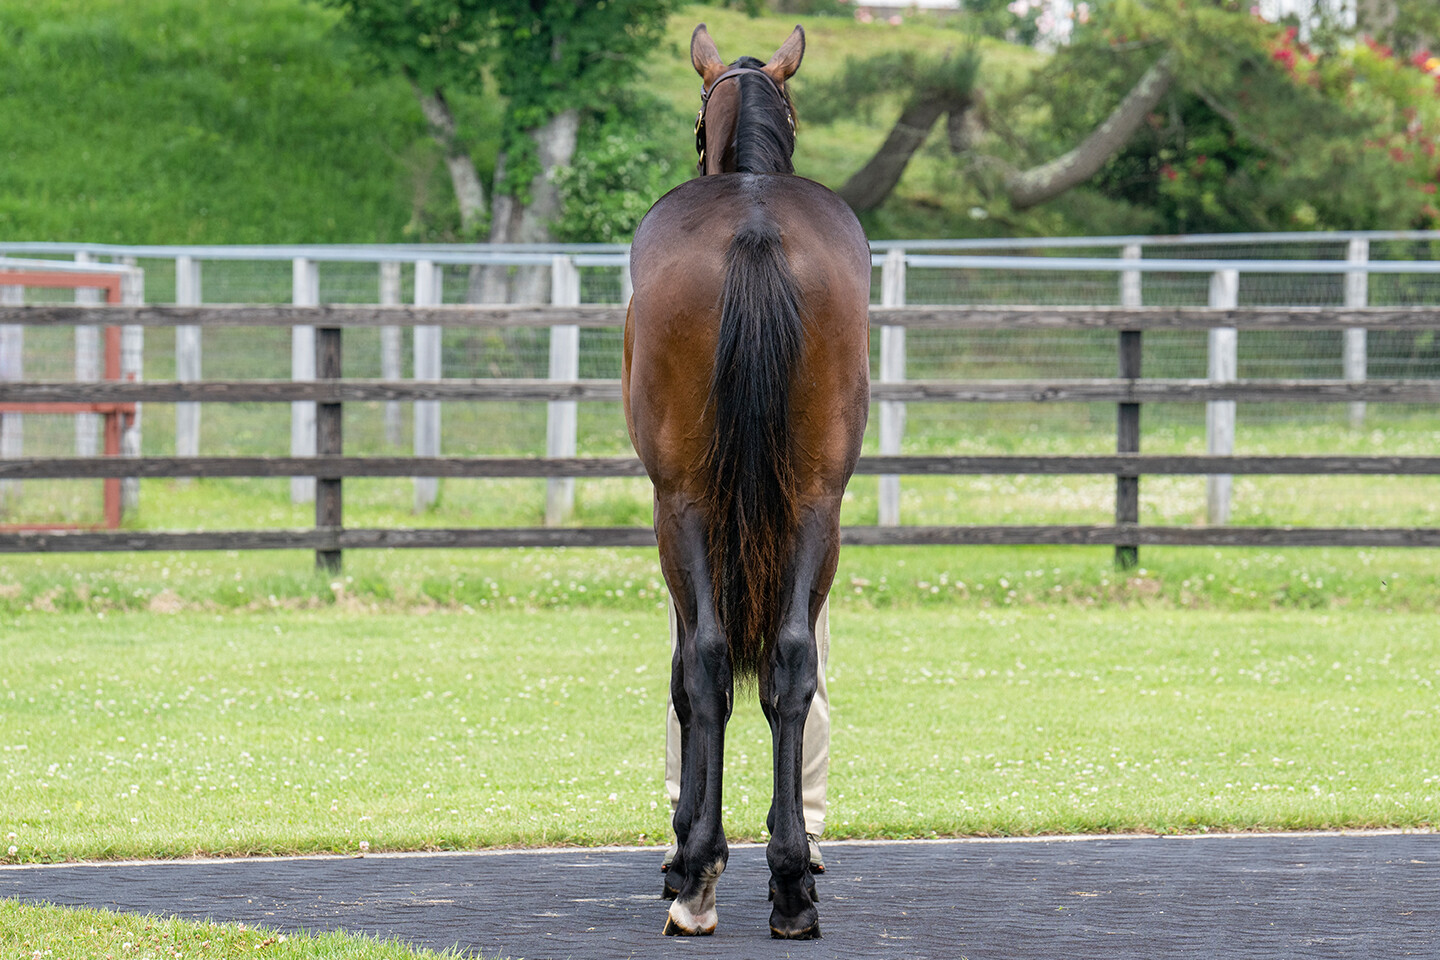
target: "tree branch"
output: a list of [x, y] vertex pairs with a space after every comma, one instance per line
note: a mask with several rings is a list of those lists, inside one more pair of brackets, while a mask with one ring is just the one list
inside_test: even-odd
[[487, 211], [484, 190], [472, 159], [458, 139], [455, 121], [441, 89], [437, 88], [427, 94], [407, 71], [406, 75], [419, 102], [432, 136], [442, 149], [459, 208], [462, 232], [468, 237], [473, 237], [483, 223]]
[[837, 192], [856, 212], [866, 212], [878, 208], [894, 189], [914, 153], [924, 142], [938, 118], [948, 111], [952, 113], [962, 112], [967, 105], [934, 95], [911, 98], [881, 147], [862, 168], [849, 178]]
[[1023, 210], [1053, 198], [1092, 177], [1113, 154], [1120, 150], [1169, 89], [1174, 79], [1171, 67], [1175, 56], [1168, 52], [1146, 72], [1109, 116], [1079, 145], [1060, 157], [1028, 170], [1011, 172], [1005, 179], [1005, 188], [1015, 209]]

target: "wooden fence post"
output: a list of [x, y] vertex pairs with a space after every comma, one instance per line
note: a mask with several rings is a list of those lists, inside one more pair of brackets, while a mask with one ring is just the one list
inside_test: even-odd
[[[292, 415], [291, 432], [291, 456], [314, 456], [316, 451], [316, 404], [312, 401], [296, 401], [291, 404]], [[292, 380], [300, 381], [314, 380], [316, 372], [315, 331], [314, 325], [297, 325], [292, 328]], [[298, 257], [292, 261], [292, 303], [298, 306], [319, 306], [318, 264], [308, 258]], [[313, 501], [315, 497], [315, 477], [291, 477], [291, 495], [293, 504]]]
[[[1139, 307], [1143, 305], [1143, 273], [1139, 270], [1125, 270], [1120, 272], [1120, 287], [1119, 292], [1121, 307]], [[1141, 260], [1143, 256], [1142, 246], [1138, 244], [1129, 244], [1122, 247], [1121, 260]]]
[[[121, 333], [121, 379], [136, 382], [143, 380], [144, 340], [144, 325], [123, 325]], [[133, 269], [121, 277], [121, 291], [122, 303], [129, 306], [139, 306], [145, 302], [144, 276], [135, 257], [123, 257], [120, 262]], [[121, 443], [121, 454], [126, 457], [139, 458], [142, 452], [142, 430], [143, 404], [137, 402], [122, 434]], [[121, 510], [136, 510], [139, 505], [140, 482], [138, 477], [126, 477], [121, 482]]]
[[[437, 326], [416, 326], [413, 333], [414, 355], [414, 379], [436, 381], [442, 378], [441, 339], [442, 328]], [[441, 430], [439, 401], [415, 401], [413, 405], [414, 429], [413, 443], [414, 455], [418, 457], [435, 457], [440, 455]], [[416, 306], [431, 306], [440, 304], [442, 272], [432, 261], [419, 260], [415, 266], [414, 302]], [[414, 512], [421, 513], [431, 507], [438, 499], [438, 477], [415, 477], [414, 482]]]
[[633, 282], [630, 270], [629, 252], [627, 248], [626, 257], [626, 262], [621, 270], [621, 296], [620, 303], [628, 307], [633, 295]]
[[[1237, 379], [1238, 364], [1237, 351], [1237, 330], [1233, 326], [1208, 330], [1208, 378], [1215, 383], [1232, 382]], [[1207, 452], [1212, 455], [1232, 455], [1234, 451], [1236, 407], [1235, 401], [1209, 401], [1206, 412]], [[1233, 482], [1232, 475], [1209, 475], [1207, 479], [1207, 520], [1212, 525], [1225, 525], [1230, 517]], [[1209, 307], [1234, 310], [1238, 305], [1238, 270], [1220, 270], [1211, 275]]]
[[[399, 381], [403, 374], [403, 347], [402, 328], [394, 325], [380, 327], [380, 366], [382, 379], [389, 381]], [[380, 263], [379, 286], [379, 302], [383, 305], [397, 305], [402, 304], [401, 264], [393, 260]], [[403, 426], [401, 404], [397, 401], [386, 401], [384, 407], [384, 432], [386, 444], [392, 447], [398, 447], [402, 441]]]
[[[339, 403], [317, 403], [316, 408], [316, 426], [317, 456], [339, 456], [343, 454], [343, 405]], [[316, 480], [315, 521], [317, 528], [339, 529], [343, 523], [342, 480], [338, 477], [318, 476]], [[316, 374], [318, 380], [339, 380], [342, 375], [342, 330], [336, 327], [321, 327], [316, 330]], [[341, 552], [338, 548], [316, 550], [316, 567], [328, 573], [338, 573], [341, 567]]]
[[[1367, 336], [1365, 328], [1344, 330], [1343, 357], [1343, 378], [1350, 381], [1363, 381], [1367, 379]], [[1344, 305], [1348, 308], [1362, 308], [1368, 306], [1368, 272], [1362, 267], [1345, 275], [1344, 292]], [[1348, 241], [1347, 261], [1364, 265], [1369, 259], [1369, 239], [1358, 238]], [[1367, 406], [1363, 400], [1349, 403], [1348, 416], [1350, 428], [1356, 430], [1363, 429]]]
[[[75, 352], [74, 362], [75, 380], [85, 382], [99, 381], [101, 374], [101, 360], [100, 327], [93, 325], [77, 325], [74, 332]], [[90, 413], [75, 414], [75, 453], [77, 457], [93, 457], [99, 453], [98, 439], [101, 415]], [[74, 303], [91, 305], [101, 303], [101, 291], [91, 288], [77, 288], [74, 293]], [[88, 252], [80, 251], [74, 254], [75, 263], [90, 263], [96, 261]]]
[[[23, 360], [24, 326], [15, 324], [0, 325], [0, 381], [23, 381]], [[17, 459], [23, 456], [23, 414], [15, 413], [0, 414], [0, 459]], [[24, 287], [0, 284], [0, 305], [24, 305]], [[17, 480], [0, 481], [0, 506], [9, 498], [19, 497], [21, 490], [21, 481]]]
[[[906, 380], [906, 331], [904, 327], [887, 325], [880, 328], [879, 380], [883, 383], [898, 383]], [[906, 408], [903, 401], [880, 401], [879, 450], [881, 456], [900, 455], [905, 426]], [[906, 264], [904, 249], [891, 249], [883, 262], [881, 276], [881, 305], [885, 307], [905, 306]], [[878, 500], [878, 522], [880, 526], [897, 526], [900, 522], [900, 476], [883, 474], [879, 479]]]
[[[202, 375], [202, 342], [201, 327], [196, 325], [176, 326], [175, 335], [176, 380], [180, 382], [192, 382], [200, 380]], [[199, 440], [201, 416], [201, 404], [193, 402], [175, 403], [175, 452], [177, 457], [194, 457], [199, 455]], [[182, 306], [199, 306], [202, 302], [201, 263], [190, 255], [178, 255], [175, 262], [176, 278], [176, 304]], [[180, 483], [189, 483], [191, 478], [179, 478]]]
[[[1138, 453], [1140, 449], [1140, 403], [1119, 403], [1117, 407], [1117, 454]], [[1115, 524], [1133, 524], [1139, 522], [1139, 476], [1116, 475]], [[1123, 330], [1119, 333], [1118, 356], [1118, 377], [1138, 380], [1142, 374], [1142, 335], [1140, 330]], [[1120, 272], [1120, 298], [1122, 307], [1142, 307], [1142, 275], [1139, 270]], [[1115, 548], [1115, 566], [1126, 571], [1139, 565], [1138, 544], [1117, 544]], [[1139, 260], [1143, 254], [1138, 244], [1126, 245], [1122, 253], [1122, 259]]]
[[[547, 407], [546, 455], [550, 457], [574, 457], [577, 449], [578, 407], [576, 401], [549, 401]], [[574, 381], [579, 379], [579, 327], [574, 324], [550, 327], [549, 366], [549, 380]], [[552, 281], [551, 304], [557, 306], [574, 306], [580, 303], [579, 274], [571, 258], [562, 255], [553, 257], [551, 276]], [[549, 478], [547, 485], [545, 521], [546, 526], [558, 526], [568, 520], [573, 512], [575, 487], [574, 478]]]
[[[104, 379], [108, 381], [119, 381], [124, 379], [122, 371], [123, 335], [121, 327], [108, 325], [104, 327]], [[106, 477], [102, 483], [105, 527], [109, 529], [118, 529], [121, 523], [124, 504], [123, 477]], [[103, 439], [102, 452], [106, 458], [124, 455], [123, 440], [126, 416], [118, 411], [103, 415]]]

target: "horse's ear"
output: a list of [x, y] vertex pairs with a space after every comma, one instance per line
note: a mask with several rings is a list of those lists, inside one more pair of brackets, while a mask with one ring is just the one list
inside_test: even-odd
[[805, 35], [802, 27], [797, 24], [792, 33], [762, 69], [778, 84], [783, 84], [798, 71], [805, 49]]
[[692, 64], [707, 87], [724, 71], [725, 65], [714, 42], [708, 33], [705, 23], [701, 23], [695, 29], [692, 35], [691, 48]]

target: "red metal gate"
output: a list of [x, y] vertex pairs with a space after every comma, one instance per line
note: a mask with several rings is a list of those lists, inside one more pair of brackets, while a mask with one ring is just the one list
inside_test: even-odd
[[[16, 403], [0, 403], [0, 413], [73, 414], [95, 413], [104, 417], [103, 452], [104, 456], [120, 456], [122, 432], [134, 423], [136, 408], [134, 403], [100, 402], [96, 403], [20, 402]], [[110, 273], [56, 272], [40, 270], [8, 270], [0, 263], [0, 286], [63, 288], [88, 288], [105, 290], [106, 304], [122, 303], [122, 275]], [[117, 326], [106, 326], [104, 341], [104, 379], [123, 380], [121, 369], [122, 330]], [[121, 519], [121, 478], [105, 478], [103, 482], [104, 528], [118, 529]], [[72, 529], [76, 525], [21, 524], [17, 525], [0, 525], [1, 530]]]

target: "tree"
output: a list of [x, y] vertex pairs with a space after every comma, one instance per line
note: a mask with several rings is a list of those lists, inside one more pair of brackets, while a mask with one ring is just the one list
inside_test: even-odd
[[[851, 62], [821, 96], [819, 109], [809, 111], [823, 122], [856, 104], [867, 104], [893, 84], [903, 86], [908, 95], [897, 120], [876, 154], [837, 191], [858, 213], [877, 209], [895, 188], [909, 162], [941, 117], [946, 117], [951, 149], [959, 156], [972, 150], [980, 136], [972, 110], [983, 102], [983, 94], [973, 87], [981, 59], [974, 45], [961, 54], [949, 53], [937, 59], [921, 58], [909, 53], [880, 55]], [[1171, 55], [1162, 55], [1121, 100], [1118, 107], [1077, 146], [1056, 158], [1027, 169], [1008, 169], [1002, 183], [1013, 207], [1026, 210], [1089, 179], [1121, 147], [1168, 90], [1173, 79]]]
[[[877, 58], [853, 63], [819, 97], [822, 103], [853, 101], [862, 95], [862, 78], [895, 78], [907, 97], [899, 120], [873, 158], [839, 190], [861, 212], [880, 206], [941, 115], [947, 116], [948, 144], [966, 178], [990, 211], [1006, 218], [1066, 195], [1077, 188], [1132, 211], [1127, 227], [1165, 231], [1422, 224], [1433, 220], [1434, 163], [1440, 98], [1427, 92], [1440, 62], [1421, 49], [1408, 64], [1378, 44], [1365, 45], [1316, 29], [1314, 46], [1298, 42], [1296, 27], [1264, 23], [1233, 0], [1099, 0], [1081, 7], [1089, 20], [1019, 89], [988, 89], [972, 82], [939, 96], [930, 77], [949, 60], [900, 69]], [[1030, 0], [1009, 8], [1045, 12], [1042, 3]], [[1410, 30], [1403, 16], [1391, 26]]]
[[[432, 135], [443, 151], [461, 214], [462, 232], [478, 239], [488, 222], [489, 242], [537, 242], [550, 239], [550, 225], [563, 213], [555, 176], [574, 156], [580, 123], [587, 110], [603, 107], [636, 73], [645, 55], [658, 39], [674, 0], [321, 0], [341, 10], [346, 24], [376, 67], [401, 74], [411, 83]], [[504, 103], [501, 139], [487, 208], [485, 190], [449, 104], [446, 91], [475, 94], [498, 93]], [[470, 299], [533, 301], [544, 300], [543, 272], [521, 271], [512, 285], [503, 270], [472, 271]]]
[[938, 59], [920, 57], [911, 52], [889, 52], [848, 62], [839, 75], [807, 101], [806, 117], [824, 123], [849, 114], [858, 108], [869, 113], [876, 99], [897, 86], [908, 92], [900, 115], [884, 142], [870, 160], [836, 191], [853, 209], [863, 212], [877, 208], [894, 189], [915, 151], [922, 145], [940, 116], [959, 118], [970, 108], [979, 56], [974, 46], [961, 53], [950, 53]]

